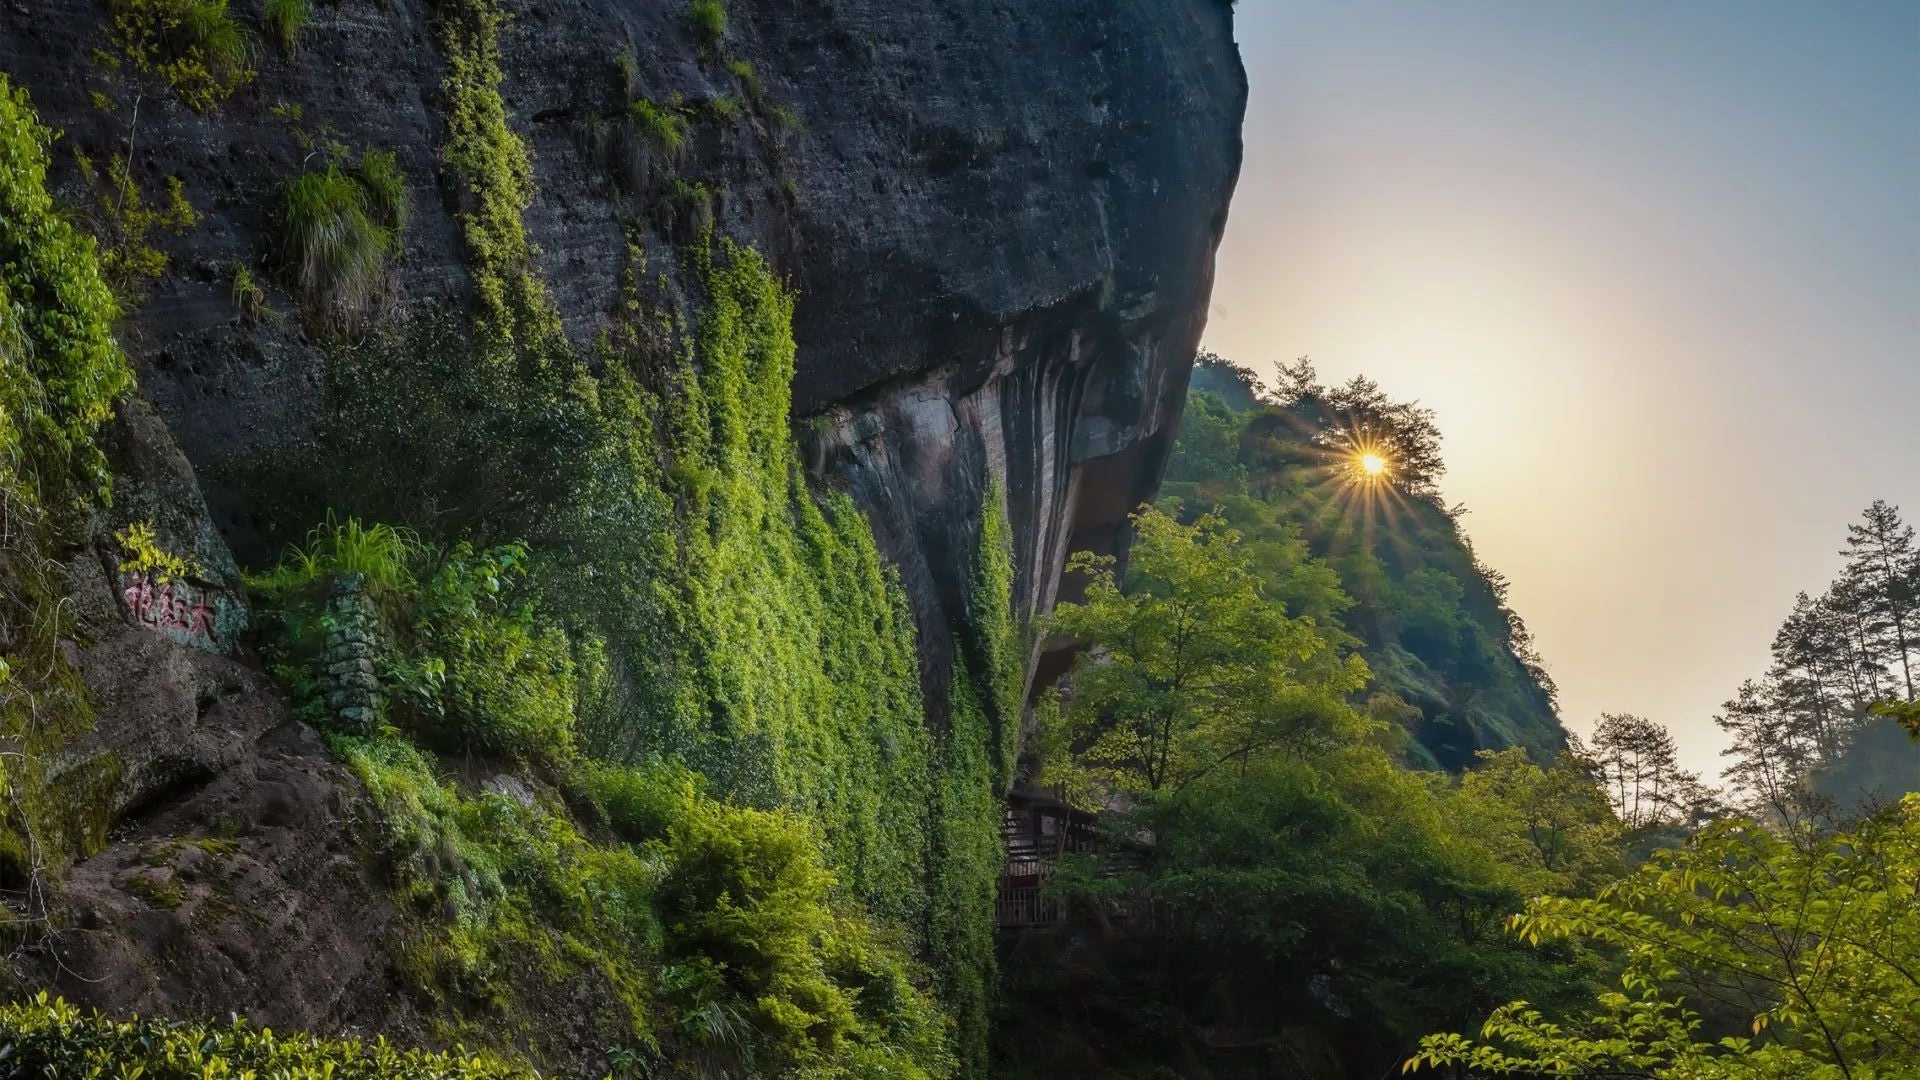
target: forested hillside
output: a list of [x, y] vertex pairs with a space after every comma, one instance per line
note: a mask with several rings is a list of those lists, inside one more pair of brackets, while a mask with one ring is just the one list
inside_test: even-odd
[[[1269, 391], [1248, 371], [1218, 357], [1203, 354], [1196, 366], [1180, 436], [1162, 491], [1162, 505], [1186, 520], [1214, 508], [1257, 549], [1268, 589], [1327, 630], [1351, 634], [1374, 675], [1375, 708], [1413, 733], [1410, 756], [1414, 763], [1459, 770], [1481, 749], [1520, 746], [1547, 762], [1566, 742], [1555, 713], [1555, 691], [1520, 616], [1506, 603], [1506, 579], [1479, 559], [1464, 528], [1465, 518], [1438, 498], [1441, 435], [1429, 411], [1393, 400], [1364, 377], [1338, 387], [1321, 386], [1309, 360], [1282, 367], [1279, 384]], [[1368, 477], [1356, 462], [1377, 452], [1384, 476]], [[1337, 577], [1339, 598], [1324, 588]]]
[[[1679, 767], [1672, 736], [1644, 717], [1608, 713], [1585, 745], [1560, 733], [1526, 630], [1435, 495], [1439, 442], [1430, 414], [1392, 401], [1367, 380], [1324, 389], [1305, 363], [1284, 368], [1279, 390], [1263, 395], [1244, 372], [1214, 359], [1200, 369], [1162, 503], [1142, 510], [1124, 576], [1113, 559], [1086, 552], [1072, 563], [1086, 590], [1046, 624], [1089, 647], [1038, 708], [1031, 780], [1099, 818], [1100, 840], [1061, 854], [1043, 892], [1061, 913], [1051, 924], [1002, 934], [1003, 998], [995, 1034], [999, 1068], [1008, 1077], [1369, 1078], [1430, 1069], [1464, 1077], [1900, 1077], [1920, 1060], [1920, 987], [1910, 975], [1920, 931], [1920, 800], [1843, 809], [1817, 792], [1832, 768], [1807, 751], [1789, 763], [1774, 751], [1817, 738], [1818, 695], [1776, 670], [1771, 712], [1734, 748], [1733, 791], [1718, 792]], [[1920, 578], [1906, 535], [1877, 507], [1854, 535], [1852, 565]], [[1905, 764], [1920, 758], [1905, 734], [1880, 746], [1869, 708], [1914, 728], [1911, 705], [1862, 699], [1836, 736], [1840, 762], [1876, 746]], [[1875, 671], [1858, 682], [1890, 689], [1900, 663], [1900, 605], [1867, 601]]]
[[1623, 868], [1623, 830], [1590, 759], [1566, 751], [1550, 688], [1497, 574], [1477, 561], [1456, 519], [1437, 502], [1438, 434], [1429, 413], [1392, 402], [1367, 381], [1327, 390], [1302, 363], [1274, 395], [1222, 360], [1202, 358], [1160, 503], [1136, 516], [1137, 539], [1121, 577], [1113, 560], [1085, 552], [1070, 567], [1087, 586], [1081, 601], [1063, 605], [1046, 626], [1089, 647], [1038, 709], [1032, 780], [1103, 816], [1105, 850], [1064, 860], [1048, 887], [1072, 913], [1059, 928], [1003, 938], [1005, 996], [995, 1040], [1007, 1076], [1348, 1077], [1392, 1071], [1427, 1031], [1466, 1024], [1518, 991], [1534, 1001], [1570, 1009], [1598, 988], [1604, 965], [1576, 949], [1535, 950], [1506, 936], [1503, 920], [1536, 894], [1586, 895]]

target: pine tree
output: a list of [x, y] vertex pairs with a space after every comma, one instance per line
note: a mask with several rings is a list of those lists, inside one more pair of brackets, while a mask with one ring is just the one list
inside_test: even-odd
[[1847, 559], [1844, 581], [1859, 595], [1867, 634], [1896, 667], [1908, 701], [1915, 699], [1913, 650], [1920, 645], [1920, 611], [1916, 611], [1916, 584], [1920, 582], [1920, 552], [1916, 551], [1914, 529], [1901, 520], [1898, 508], [1878, 499], [1863, 514], [1863, 522], [1850, 525], [1846, 548], [1842, 553]]
[[1745, 809], [1759, 819], [1777, 822], [1798, 834], [1808, 822], [1810, 813], [1808, 777], [1815, 762], [1815, 747], [1804, 731], [1780, 717], [1780, 695], [1776, 685], [1747, 680], [1714, 718], [1716, 724], [1731, 736], [1731, 744], [1721, 752], [1734, 760], [1721, 774], [1744, 799]]
[[1699, 789], [1699, 776], [1678, 768], [1676, 744], [1664, 727], [1650, 720], [1629, 714], [1602, 714], [1593, 736], [1591, 752], [1618, 816], [1630, 829], [1687, 818], [1693, 808], [1686, 804]]
[[1886, 677], [1886, 663], [1870, 630], [1870, 619], [1864, 599], [1845, 578], [1832, 585], [1821, 601], [1832, 623], [1832, 632], [1839, 644], [1850, 703], [1857, 714], [1881, 698]]
[[1771, 649], [1775, 664], [1769, 674], [1784, 708], [1784, 721], [1802, 728], [1824, 762], [1838, 755], [1844, 733], [1844, 707], [1837, 694], [1844, 642], [1835, 633], [1841, 630], [1822, 603], [1801, 592], [1796, 598], [1794, 607], [1777, 632]]

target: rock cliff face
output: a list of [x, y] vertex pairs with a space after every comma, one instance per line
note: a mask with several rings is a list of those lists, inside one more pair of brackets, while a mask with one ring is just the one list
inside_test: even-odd
[[[760, 0], [732, 5], [727, 50], [756, 71], [764, 98], [799, 116], [797, 129], [760, 114], [692, 131], [682, 171], [712, 189], [717, 227], [769, 253], [798, 288], [796, 412], [815, 415], [816, 466], [848, 481], [904, 575], [940, 666], [941, 607], [956, 602], [988, 470], [1004, 477], [1024, 612], [1045, 610], [1067, 550], [1106, 544], [1157, 477], [1210, 291], [1212, 259], [1237, 171], [1244, 82], [1223, 0], [1065, 0], [1053, 3]], [[257, 495], [233, 478], [233, 463], [302, 434], [317, 410], [322, 359], [296, 318], [242, 322], [229, 295], [232, 267], [270, 262], [273, 194], [327, 143], [394, 150], [412, 188], [413, 217], [387, 305], [409, 310], [467, 303], [453, 183], [440, 159], [444, 68], [429, 4], [351, 0], [317, 6], [297, 58], [262, 53], [255, 79], [219, 108], [196, 114], [154, 83], [86, 61], [110, 42], [105, 16], [95, 0], [10, 0], [0, 11], [0, 61], [72, 149], [99, 159], [129, 151], [134, 179], [156, 191], [163, 177], [179, 177], [201, 220], [182, 236], [156, 236], [171, 265], [123, 330], [144, 388], [201, 475], [221, 531], [246, 562], [272, 555], [259, 531]], [[682, 4], [574, 0], [515, 4], [501, 43], [509, 121], [533, 146], [536, 190], [527, 225], [570, 337], [589, 342], [617, 311], [628, 260], [630, 206], [586, 147], [586, 128], [629, 96], [699, 103], [742, 95], [736, 79], [693, 45]], [[89, 204], [64, 155], [65, 196]], [[614, 61], [625, 50], [637, 59], [630, 88]]]
[[[795, 409], [813, 476], [851, 492], [904, 583], [918, 625], [929, 714], [941, 720], [985, 497], [999, 492], [1013, 535], [1016, 613], [1027, 619], [1051, 607], [1070, 550], [1120, 548], [1127, 515], [1158, 483], [1205, 316], [1214, 256], [1238, 169], [1245, 89], [1226, 0], [732, 0], [723, 39], [701, 42], [680, 0], [510, 0], [499, 40], [508, 123], [532, 149], [535, 195], [523, 218], [569, 339], [585, 345], [619, 320], [628, 283], [644, 278], [668, 296], [694, 296], [695, 283], [667, 252], [704, 224], [766, 253], [797, 291]], [[151, 517], [201, 565], [193, 596], [214, 613], [239, 602], [236, 563], [261, 565], [289, 535], [243, 465], [264, 454], [299, 455], [323, 407], [324, 357], [274, 265], [276, 193], [332, 146], [393, 151], [408, 182], [413, 217], [379, 303], [387, 315], [471, 307], [458, 181], [444, 160], [447, 63], [432, 4], [416, 0], [318, 2], [295, 55], [259, 44], [253, 78], [216, 109], [193, 111], [158, 80], [114, 62], [108, 10], [97, 0], [0, 0], [0, 67], [58, 131], [54, 188], [81, 218], [106, 216], [100, 185], [75, 168], [76, 151], [101, 164], [120, 154], [150, 200], [174, 177], [198, 214], [192, 228], [147, 237], [168, 260], [120, 328], [149, 406], [132, 402], [110, 436], [123, 491], [118, 518]], [[118, 844], [74, 875], [87, 950], [77, 967], [47, 976], [70, 993], [122, 1007], [246, 1011], [277, 1025], [348, 1028], [366, 1019], [341, 987], [380, 975], [352, 930], [360, 869], [333, 861], [360, 817], [348, 783], [236, 653], [237, 622], [160, 634], [105, 546], [68, 566], [92, 640], [79, 662], [102, 716], [89, 751], [116, 756]], [[234, 814], [281, 823], [239, 841], [246, 895], [307, 897], [282, 928], [330, 956], [324, 976], [281, 956], [280, 999], [235, 990], [231, 974], [270, 961], [240, 933], [184, 967], [156, 963], [164, 934], [113, 916], [130, 877], [198, 873], [192, 850], [149, 851], [181, 819], [210, 828]], [[700, 181], [649, 209], [608, 166], [595, 135], [606, 118], [639, 99], [682, 102], [698, 115], [679, 150], [678, 175]], [[248, 318], [235, 306], [235, 267], [255, 267], [275, 316]], [[200, 893], [190, 885], [168, 925], [187, 926]], [[312, 822], [304, 850], [272, 830]], [[114, 967], [116, 982], [91, 983], [88, 960]]]

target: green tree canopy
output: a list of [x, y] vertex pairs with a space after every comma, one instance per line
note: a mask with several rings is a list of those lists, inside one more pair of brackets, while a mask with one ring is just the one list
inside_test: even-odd
[[[1619, 990], [1602, 996], [1596, 1013], [1574, 1024], [1557, 1023], [1523, 1000], [1495, 1010], [1476, 1041], [1456, 1033], [1429, 1036], [1408, 1068], [1451, 1065], [1478, 1075], [1633, 1078], [1878, 1079], [1911, 1076], [1920, 1053], [1920, 799], [1916, 794], [1880, 817], [1810, 845], [1796, 845], [1751, 821], [1725, 821], [1706, 828], [1681, 850], [1662, 854], [1592, 898], [1540, 897], [1510, 923], [1513, 934], [1534, 945], [1576, 938], [1619, 951], [1626, 960]], [[1741, 1017], [1744, 1029], [1716, 1031], [1702, 1019], [1708, 1010]]]

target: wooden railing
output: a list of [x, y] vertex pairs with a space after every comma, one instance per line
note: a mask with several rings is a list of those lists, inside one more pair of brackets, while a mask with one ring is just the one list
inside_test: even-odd
[[1007, 930], [1055, 924], [1064, 917], [1064, 904], [1056, 898], [1043, 898], [1042, 889], [1061, 855], [1093, 851], [1099, 839], [1092, 814], [1075, 809], [1050, 793], [1025, 790], [1010, 795], [1001, 826], [1005, 856], [996, 905], [997, 926]]

